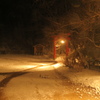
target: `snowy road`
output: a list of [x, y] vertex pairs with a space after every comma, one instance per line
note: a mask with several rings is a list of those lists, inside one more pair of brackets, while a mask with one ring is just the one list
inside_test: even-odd
[[95, 93], [95, 89], [93, 88], [84, 86], [80, 84], [76, 84], [70, 81], [63, 73], [65, 73], [64, 71], [60, 72], [62, 71], [59, 72], [59, 67], [61, 67], [61, 64], [55, 63], [51, 60], [47, 59], [43, 59], [40, 57], [24, 56], [18, 57], [20, 56], [7, 56], [2, 56], [0, 59], [0, 69], [1, 67], [0, 74], [0, 100], [100, 100], [100, 98], [99, 94]]

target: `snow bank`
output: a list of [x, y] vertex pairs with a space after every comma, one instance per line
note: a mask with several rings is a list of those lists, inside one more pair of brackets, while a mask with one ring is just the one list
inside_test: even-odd
[[57, 69], [57, 70], [63, 74], [63, 75], [67, 77], [72, 81], [75, 83], [80, 83], [85, 85], [88, 86], [95, 88], [97, 91], [98, 92], [100, 92], [100, 72], [92, 70], [87, 69], [83, 69], [80, 71], [78, 71], [74, 69], [70, 69], [66, 67], [61, 67]]

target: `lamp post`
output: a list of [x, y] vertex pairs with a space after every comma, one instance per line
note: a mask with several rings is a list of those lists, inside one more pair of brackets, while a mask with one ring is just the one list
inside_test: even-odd
[[[55, 36], [54, 41], [54, 42], [53, 46], [54, 44], [53, 48], [54, 50], [53, 49], [54, 53], [53, 57], [55, 60], [56, 56], [56, 40], [57, 40]], [[63, 44], [66, 42], [63, 40], [61, 40], [60, 43]]]
[[[67, 33], [67, 34], [60, 36], [62, 35], [59, 35], [53, 36], [53, 53], [54, 51], [53, 56], [54, 60], [56, 57], [56, 42], [59, 38], [63, 37], [64, 40], [60, 40], [61, 45], [62, 44], [66, 43], [66, 56], [68, 56], [69, 50], [68, 44], [68, 40], [70, 40], [69, 35], [70, 37], [70, 33]], [[66, 39], [66, 40], [65, 41], [65, 39]]]
[[67, 37], [66, 41], [62, 40], [60, 41], [63, 45], [65, 42], [66, 46], [66, 56], [68, 56], [69, 50], [68, 43], [68, 39]]

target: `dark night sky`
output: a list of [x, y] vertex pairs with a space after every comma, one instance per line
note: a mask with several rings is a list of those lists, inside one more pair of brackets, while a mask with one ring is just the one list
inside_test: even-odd
[[31, 5], [32, 7], [31, 2], [28, 2], [31, 0], [2, 0], [0, 3], [0, 7], [1, 19], [1, 23], [4, 24], [12, 26], [14, 25], [15, 26], [20, 23], [25, 23], [26, 24], [28, 22], [31, 15], [32, 10]]
[[[28, 45], [32, 45], [31, 46], [40, 42], [41, 42], [40, 40], [44, 38], [43, 32], [42, 31], [44, 27], [48, 25], [48, 21], [44, 18], [49, 17], [56, 16], [54, 17], [58, 17], [61, 16], [66, 13], [72, 8], [72, 4], [73, 4], [77, 3], [72, 0], [63, 0], [63, 3], [62, 0], [1, 0], [0, 3], [0, 33], [1, 37], [0, 38], [0, 42], [1, 46], [8, 45], [9, 47], [13, 47], [15, 44], [18, 45], [24, 46]], [[76, 0], [78, 5], [80, 0]]]
[[[7, 25], [9, 26], [13, 26], [13, 27], [18, 25], [20, 24], [24, 24], [22, 25], [27, 26], [30, 22], [30, 20], [32, 24], [32, 20], [35, 24], [36, 21], [39, 21], [43, 19], [40, 17], [45, 16], [51, 16], [52, 13], [54, 14], [54, 13], [57, 15], [62, 15], [66, 10], [67, 9], [61, 8], [62, 5], [63, 7], [65, 2], [67, 4], [65, 5], [66, 7], [69, 11], [70, 7], [70, 2], [68, 2], [72, 0], [64, 0], [64, 2], [63, 2], [60, 0], [52, 0], [50, 1], [55, 1], [52, 6], [52, 3], [50, 6], [50, 3], [48, 3], [44, 5], [42, 1], [44, 0], [1, 0], [0, 3], [0, 16], [1, 14], [0, 18], [1, 16], [0, 20], [1, 24]], [[55, 13], [57, 9], [58, 9], [59, 12]], [[48, 13], [49, 10], [51, 13]], [[38, 2], [35, 2], [36, 1]], [[62, 9], [64, 10], [61, 10]]]
[[33, 21], [32, 23], [32, 19], [35, 17], [31, 15], [33, 15], [34, 14], [32, 13], [37, 13], [36, 11], [34, 12], [34, 8], [35, 9], [33, 0], [1, 0], [0, 3], [0, 24], [1, 28], [0, 30], [1, 36], [5, 37], [3, 38], [8, 38], [12, 39], [15, 35], [16, 39], [22, 37], [23, 39], [28, 36], [32, 37], [31, 36], [31, 35], [34, 36], [34, 31], [37, 31], [36, 28], [41, 25], [39, 25], [34, 29], [34, 25], [35, 27], [38, 22], [39, 24], [41, 23], [37, 20], [39, 19], [35, 19], [38, 21]]
[[[46, 24], [46, 20], [42, 17], [49, 16], [53, 16], [50, 14], [54, 13], [52, 14], [55, 15], [53, 14], [58, 15], [56, 14], [60, 15], [64, 13], [60, 11], [58, 12], [60, 13], [55, 13], [56, 11], [55, 7], [56, 8], [60, 10], [61, 8], [59, 7], [63, 5], [63, 4], [61, 5], [62, 1], [61, 3], [60, 0], [56, 0], [56, 1], [53, 5], [49, 5], [48, 7], [48, 4], [43, 5], [43, 4], [42, 0], [36, 0], [38, 2], [35, 2], [35, 0], [2, 0], [0, 2], [0, 26], [2, 27], [1, 30], [4, 31], [8, 31], [4, 33], [8, 34], [11, 33], [15, 33], [14, 30], [16, 30], [18, 27], [18, 31], [21, 30], [22, 32], [24, 28], [24, 31], [27, 29], [28, 30], [34, 31], [33, 32], [34, 34], [32, 35], [40, 33], [41, 28], [43, 28]], [[51, 13], [48, 13], [49, 9]], [[24, 33], [28, 33], [26, 32], [24, 32]]]

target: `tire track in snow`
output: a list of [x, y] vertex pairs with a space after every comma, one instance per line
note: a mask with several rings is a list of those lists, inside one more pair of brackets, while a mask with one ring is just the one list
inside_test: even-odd
[[[35, 67], [31, 68], [20, 71], [16, 72], [12, 72], [4, 73], [0, 73], [2, 75], [8, 74], [9, 75], [0, 82], [0, 87], [5, 87], [10, 80], [16, 77], [29, 73], [28, 71], [42, 66], [44, 65], [38, 65]], [[57, 62], [54, 62], [49, 65], [52, 65], [56, 63]]]
[[0, 100], [6, 100], [8, 99], [4, 97], [6, 96], [3, 95], [5, 95], [3, 91], [4, 87], [8, 84], [10, 80], [16, 77], [29, 73], [28, 70], [34, 69], [40, 67], [44, 65], [37, 65], [36, 67], [27, 69], [19, 72], [15, 72], [5, 73], [0, 73], [2, 75], [8, 74], [8, 76], [1, 81], [0, 84]]
[[[0, 82], [0, 87], [5, 87], [7, 85], [10, 80], [16, 77], [29, 73], [28, 71], [32, 69], [34, 69], [42, 66], [44, 65], [37, 65], [36, 67], [27, 69], [22, 71], [16, 72], [7, 73], [11, 75], [7, 75], [9, 76], [5, 78]], [[5, 74], [7, 74], [6, 72]], [[2, 74], [3, 74], [3, 73], [2, 72]]]
[[40, 99], [42, 96], [39, 92], [39, 90], [37, 84], [35, 87], [36, 91], [36, 94], [39, 100], [42, 100]]

